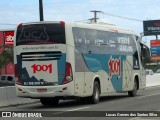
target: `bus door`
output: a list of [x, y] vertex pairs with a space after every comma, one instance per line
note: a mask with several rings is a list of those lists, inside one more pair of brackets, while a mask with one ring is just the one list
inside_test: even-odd
[[145, 71], [146, 67], [146, 64], [150, 62], [150, 51], [148, 47], [144, 44], [140, 42], [140, 50], [141, 48], [140, 52], [141, 50], [140, 55], [141, 65], [142, 63], [141, 68], [142, 68], [141, 71], [142, 75], [141, 73], [142, 77], [141, 75], [142, 83], [142, 87], [145, 87], [146, 85], [146, 69]]

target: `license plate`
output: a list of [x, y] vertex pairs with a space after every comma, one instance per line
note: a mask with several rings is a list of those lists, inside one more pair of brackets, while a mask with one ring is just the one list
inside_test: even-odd
[[43, 88], [44, 89], [37, 89], [37, 92], [42, 93], [47, 92], [47, 89]]

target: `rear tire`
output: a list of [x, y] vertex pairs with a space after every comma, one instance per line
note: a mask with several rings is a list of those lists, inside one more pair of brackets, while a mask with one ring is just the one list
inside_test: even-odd
[[59, 99], [57, 98], [41, 98], [40, 100], [41, 104], [45, 106], [52, 105], [58, 105], [59, 101]]
[[93, 95], [90, 97], [89, 98], [90, 103], [95, 104], [99, 103], [100, 95], [100, 87], [98, 82], [96, 81], [94, 82], [93, 91]]
[[138, 88], [138, 84], [135, 78], [134, 82], [134, 86], [132, 91], [128, 91], [128, 95], [131, 97], [132, 97], [136, 96]]

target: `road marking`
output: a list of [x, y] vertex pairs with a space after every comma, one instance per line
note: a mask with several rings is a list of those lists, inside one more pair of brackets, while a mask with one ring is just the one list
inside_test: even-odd
[[91, 108], [89, 107], [83, 107], [81, 108], [72, 109], [60, 112], [52, 113], [55, 114], [59, 114], [68, 112], [75, 111], [83, 109]]
[[84, 107], [80, 108], [68, 110], [66, 111], [77, 111], [78, 110], [90, 108], [91, 107]]
[[135, 117], [130, 119], [128, 120], [140, 120], [140, 117]]
[[160, 93], [155, 93], [157, 94], [152, 94], [143, 96], [137, 97], [138, 99], [141, 98], [148, 97], [156, 95], [160, 95]]

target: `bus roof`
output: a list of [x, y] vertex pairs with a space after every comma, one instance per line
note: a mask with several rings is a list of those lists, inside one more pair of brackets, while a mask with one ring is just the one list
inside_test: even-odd
[[77, 22], [75, 23], [81, 26], [87, 26], [85, 27], [92, 26], [93, 28], [105, 30], [113, 32], [118, 32], [133, 34], [139, 36], [137, 33], [130, 29], [117, 26], [115, 24], [105, 23], [94, 23], [88, 24], [90, 23], [83, 23]]
[[137, 36], [139, 36], [137, 33], [132, 30], [127, 28], [124, 28], [114, 25], [115, 24], [105, 23], [100, 22], [102, 23], [89, 23], [75, 22], [71, 22], [57, 21], [41, 21], [39, 22], [34, 22], [26, 23], [22, 23], [23, 25], [36, 24], [52, 23], [69, 24], [71, 26], [76, 26], [74, 25], [84, 28], [88, 28], [102, 30], [114, 32], [124, 33], [133, 34]]

